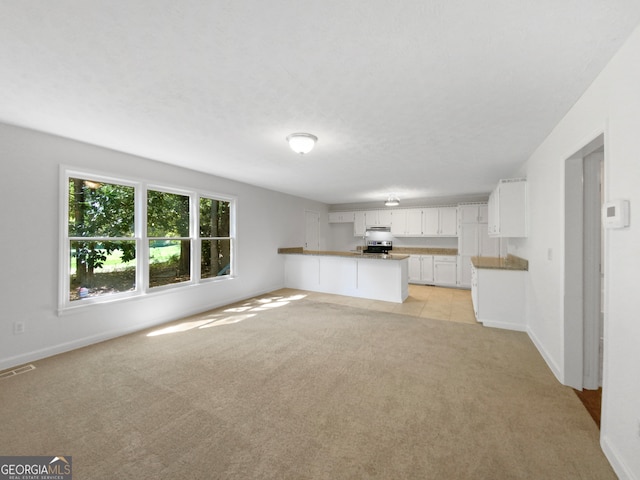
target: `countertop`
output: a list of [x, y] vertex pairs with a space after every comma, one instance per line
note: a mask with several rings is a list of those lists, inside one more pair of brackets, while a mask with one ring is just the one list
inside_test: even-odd
[[519, 257], [512, 255], [508, 255], [506, 258], [502, 257], [471, 257], [471, 262], [475, 268], [484, 269], [512, 270], [513, 271], [528, 271], [528, 261]]
[[355, 258], [389, 260], [401, 260], [409, 258], [409, 255], [405, 254], [371, 254], [353, 251], [331, 251], [309, 250], [304, 250], [303, 247], [291, 247], [287, 248], [278, 248], [278, 254], [290, 254], [316, 256], [335, 256], [353, 258]]
[[425, 255], [442, 255], [455, 256], [458, 254], [458, 250], [454, 248], [443, 248], [409, 247], [393, 247], [393, 254]]

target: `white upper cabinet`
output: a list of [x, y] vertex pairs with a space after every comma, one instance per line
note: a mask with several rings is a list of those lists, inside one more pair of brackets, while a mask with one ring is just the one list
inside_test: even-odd
[[418, 236], [422, 235], [422, 213], [423, 213], [421, 209], [408, 209], [407, 212], [407, 217], [406, 221], [407, 229], [407, 235], [412, 236]]
[[422, 209], [399, 209], [391, 211], [392, 216], [391, 229], [391, 233], [395, 236], [422, 236]]
[[509, 180], [501, 180], [496, 188], [491, 194], [489, 200], [488, 217], [489, 235], [497, 237], [527, 237], [526, 183], [526, 179], [511, 179]]
[[407, 210], [403, 209], [398, 210], [391, 210], [392, 217], [391, 230], [392, 235], [397, 236], [402, 236], [406, 235], [407, 214]]
[[488, 204], [478, 205], [478, 223], [484, 223], [484, 224], [488, 223]]
[[439, 207], [439, 217], [440, 230], [439, 235], [444, 236], [457, 236], [457, 207]]
[[481, 223], [488, 223], [488, 204], [462, 204], [458, 206], [458, 224]]
[[328, 219], [329, 223], [354, 223], [354, 212], [329, 212]]
[[475, 224], [479, 223], [479, 209], [480, 205], [476, 204], [470, 204], [466, 205], [458, 205], [458, 219], [460, 224]]
[[390, 227], [392, 223], [392, 215], [391, 210], [374, 210], [365, 212], [365, 226], [381, 226]]
[[422, 221], [423, 225], [422, 229], [423, 235], [428, 236], [437, 236], [439, 231], [439, 208], [425, 208], [423, 210]]
[[364, 236], [366, 230], [365, 215], [365, 211], [355, 211], [354, 214], [354, 236]]
[[457, 207], [453, 206], [451, 207], [433, 207], [423, 209], [422, 220], [423, 226], [422, 231], [424, 236], [457, 236]]

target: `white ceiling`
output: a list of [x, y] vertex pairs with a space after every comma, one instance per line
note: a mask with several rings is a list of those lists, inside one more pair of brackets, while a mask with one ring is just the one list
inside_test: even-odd
[[[405, 199], [488, 193], [499, 179], [513, 175], [595, 78], [640, 21], [639, 0], [273, 0], [128, 0], [0, 0], [0, 121], [36, 129], [332, 204], [383, 200], [389, 192]], [[284, 137], [299, 130], [320, 137], [315, 149], [303, 158], [290, 151]]]

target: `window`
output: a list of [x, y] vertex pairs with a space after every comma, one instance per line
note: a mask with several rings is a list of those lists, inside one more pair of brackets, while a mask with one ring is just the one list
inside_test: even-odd
[[69, 301], [127, 291], [136, 290], [136, 242], [134, 236], [135, 202], [134, 187], [104, 182], [94, 179], [70, 177], [68, 181], [68, 239], [66, 243], [69, 265]]
[[151, 190], [147, 190], [147, 234], [149, 245], [149, 287], [154, 287], [191, 280], [191, 259], [190, 218], [190, 196]]
[[61, 268], [64, 276], [61, 286], [61, 308], [160, 291], [157, 287], [177, 288], [181, 285], [196, 284], [233, 276], [234, 208], [234, 198], [189, 191], [182, 191], [158, 186], [148, 187], [141, 182], [111, 179], [103, 176], [64, 171], [64, 222], [61, 258]]
[[199, 204], [200, 215], [199, 227], [201, 264], [201, 278], [208, 278], [231, 275], [231, 255], [230, 216], [231, 202], [201, 196]]

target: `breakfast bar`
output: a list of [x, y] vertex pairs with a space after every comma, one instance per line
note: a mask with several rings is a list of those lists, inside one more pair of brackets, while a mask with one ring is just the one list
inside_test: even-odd
[[298, 247], [278, 249], [278, 253], [285, 255], [285, 287], [334, 294], [401, 303], [408, 297], [408, 255], [394, 254], [368, 254], [360, 252], [310, 251]]

